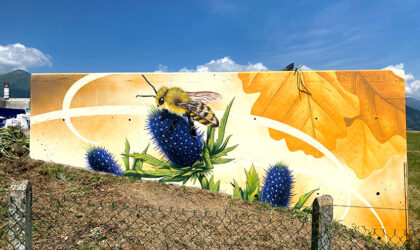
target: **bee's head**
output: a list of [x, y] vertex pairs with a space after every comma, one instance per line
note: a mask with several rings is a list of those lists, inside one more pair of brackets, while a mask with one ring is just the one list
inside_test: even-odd
[[168, 90], [168, 88], [166, 87], [162, 87], [157, 91], [156, 96], [156, 103], [157, 107], [162, 107], [160, 106], [164, 105], [165, 101], [165, 95], [167, 94]]

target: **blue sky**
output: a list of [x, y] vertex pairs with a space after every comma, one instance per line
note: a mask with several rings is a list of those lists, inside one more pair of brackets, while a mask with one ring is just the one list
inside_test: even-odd
[[[226, 0], [157, 1], [34, 1], [2, 0], [0, 4], [0, 72], [21, 67], [32, 73], [52, 72], [131, 72], [164, 70], [169, 71], [178, 71], [183, 68], [195, 71], [199, 65], [207, 65], [213, 60], [229, 57], [228, 63], [239, 66], [231, 69], [251, 69], [239, 67], [261, 63], [262, 69], [277, 70], [291, 62], [305, 65], [313, 69], [378, 69], [403, 63], [406, 73], [411, 73], [410, 82], [420, 79], [420, 1], [411, 0], [397, 1], [233, 1]], [[420, 98], [420, 80], [416, 92]], [[14, 44], [21, 44], [24, 48], [14, 48]], [[223, 62], [219, 62], [219, 69], [223, 71]], [[15, 58], [9, 53], [16, 53]]]

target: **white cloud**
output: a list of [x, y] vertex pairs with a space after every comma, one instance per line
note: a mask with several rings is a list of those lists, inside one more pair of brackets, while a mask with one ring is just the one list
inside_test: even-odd
[[402, 63], [394, 65], [390, 65], [384, 68], [385, 69], [389, 69], [393, 71], [396, 74], [404, 78], [405, 80], [405, 86], [406, 96], [414, 97], [415, 98], [420, 99], [420, 80], [416, 80], [413, 74], [409, 73], [403, 74], [404, 66], [405, 65]]
[[153, 71], [157, 73], [162, 72], [168, 72], [168, 66], [160, 64], [158, 65], [158, 69], [155, 71]]
[[301, 65], [300, 70], [304, 71], [308, 71], [315, 70], [305, 65]]
[[[202, 65], [198, 65], [195, 69], [189, 69], [185, 67], [181, 68], [178, 72], [237, 72], [258, 71], [265, 71], [270, 70], [260, 62], [254, 64], [248, 63], [248, 65], [243, 65], [235, 63], [230, 57], [225, 57], [220, 59], [212, 60], [209, 62]], [[160, 64], [156, 72], [168, 72], [168, 67]]]
[[269, 69], [260, 62], [254, 64], [248, 63], [248, 65], [241, 65], [236, 63], [229, 57], [225, 57], [220, 59], [212, 60], [209, 62], [202, 65], [198, 65], [195, 70], [191, 69], [183, 68], [179, 71], [184, 72], [236, 72], [257, 71], [266, 71]]
[[420, 99], [420, 80], [414, 80], [414, 81], [409, 83], [408, 85], [406, 82], [406, 92], [407, 96], [411, 96], [416, 98], [419, 99]]
[[26, 47], [23, 44], [18, 43], [14, 44], [10, 44], [5, 46], [0, 45], [0, 73], [3, 73], [18, 69], [28, 70], [27, 68], [37, 67], [41, 67], [47, 65], [51, 67], [52, 64], [50, 56], [45, 54], [36, 48], [32, 48]]

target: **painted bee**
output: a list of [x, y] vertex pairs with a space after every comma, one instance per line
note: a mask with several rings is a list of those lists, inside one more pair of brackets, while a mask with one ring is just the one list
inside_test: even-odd
[[176, 87], [169, 88], [165, 87], [161, 87], [157, 92], [153, 85], [148, 81], [144, 75], [142, 75], [145, 81], [153, 88], [155, 95], [137, 95], [136, 97], [155, 97], [157, 107], [163, 109], [160, 117], [162, 120], [164, 113], [170, 112], [178, 115], [170, 124], [168, 133], [171, 133], [175, 124], [180, 116], [185, 116], [188, 120], [190, 126], [191, 136], [196, 137], [193, 120], [208, 126], [217, 127], [219, 126], [219, 121], [214, 113], [207, 104], [214, 102], [222, 98], [220, 94], [208, 91], [194, 92], [187, 92], [180, 88]]

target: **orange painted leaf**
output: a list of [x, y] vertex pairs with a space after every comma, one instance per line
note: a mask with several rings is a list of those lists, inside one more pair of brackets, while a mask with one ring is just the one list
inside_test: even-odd
[[[315, 139], [333, 153], [340, 160], [353, 169], [359, 178], [366, 178], [376, 169], [382, 168], [391, 155], [405, 153], [405, 119], [404, 80], [396, 75], [391, 71], [324, 71], [322, 72], [302, 72], [303, 80], [309, 93], [305, 93], [299, 90], [294, 72], [279, 72], [239, 73], [239, 77], [242, 81], [244, 92], [249, 93], [260, 93], [251, 110], [251, 114], [271, 119], [288, 125], [300, 130]], [[294, 151], [301, 150], [315, 157], [323, 157], [322, 153], [305, 142], [300, 140], [293, 136], [274, 129], [269, 128], [270, 137], [276, 140], [285, 139], [289, 150]]]
[[405, 94], [404, 79], [396, 75], [391, 71], [336, 71], [337, 78], [344, 88], [351, 93], [355, 94], [359, 98], [360, 104], [360, 113], [352, 117], [346, 117], [346, 122], [347, 126], [351, 126], [356, 119], [361, 119], [366, 123], [373, 134], [379, 142], [383, 143], [389, 140], [393, 135], [399, 135], [406, 138], [405, 121]]
[[[304, 72], [303, 77], [307, 89], [311, 94], [302, 93], [298, 89], [294, 72], [263, 72], [259, 73], [239, 73], [239, 77], [242, 81], [245, 93], [253, 93], [260, 92], [260, 96], [252, 107], [251, 114], [268, 118], [281, 122], [300, 130], [314, 138], [330, 150], [335, 150], [336, 138], [346, 137], [346, 125], [344, 121], [344, 117], [351, 117], [357, 115], [358, 108], [358, 101], [356, 97], [348, 93], [340, 84], [336, 78], [334, 72], [328, 72], [328, 74], [323, 76], [315, 72]], [[291, 151], [303, 150], [306, 154], [310, 154], [316, 157], [321, 157], [323, 154], [308, 144], [299, 140], [294, 137], [273, 129], [269, 129], [270, 135], [273, 139], [279, 140], [284, 138], [288, 146]]]

